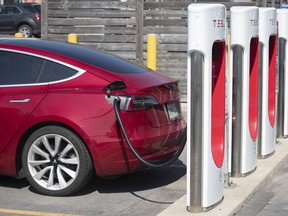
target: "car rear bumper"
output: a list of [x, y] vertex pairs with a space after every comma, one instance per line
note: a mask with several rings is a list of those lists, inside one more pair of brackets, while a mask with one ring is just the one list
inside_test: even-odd
[[[103, 143], [99, 143], [99, 137], [94, 139], [95, 143], [98, 142], [94, 147], [97, 148], [95, 158], [94, 163], [97, 175], [101, 177], [112, 176], [133, 172], [146, 166], [137, 159], [129, 148], [124, 138], [121, 136], [119, 141], [119, 138], [112, 141]], [[167, 133], [159, 134], [159, 136], [155, 138], [156, 143], [151, 143], [151, 140], [144, 139], [135, 141], [136, 140], [131, 140], [132, 144], [137, 150], [141, 142], [144, 147], [149, 141], [149, 148], [153, 149], [154, 144], [155, 144], [155, 151], [141, 156], [145, 159], [151, 163], [159, 164], [172, 158], [177, 151], [183, 145], [185, 145], [186, 141], [186, 124], [184, 120], [177, 122], [179, 130], [171, 131], [168, 135]], [[162, 148], [159, 148], [159, 140], [162, 140]], [[165, 130], [163, 127], [163, 131], [167, 131], [167, 127]]]
[[33, 35], [37, 35], [41, 34], [41, 25], [37, 23], [35, 23], [32, 27], [33, 31]]

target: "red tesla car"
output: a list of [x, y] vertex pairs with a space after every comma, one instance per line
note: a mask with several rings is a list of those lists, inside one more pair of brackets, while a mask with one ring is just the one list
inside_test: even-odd
[[0, 174], [18, 178], [26, 177], [32, 186], [42, 194], [57, 196], [69, 195], [81, 189], [88, 181], [92, 173], [96, 172], [99, 177], [113, 176], [131, 172], [146, 166], [159, 167], [178, 157], [186, 142], [186, 124], [182, 116], [180, 105], [180, 94], [177, 81], [113, 55], [72, 44], [34, 39], [0, 39], [0, 135]]

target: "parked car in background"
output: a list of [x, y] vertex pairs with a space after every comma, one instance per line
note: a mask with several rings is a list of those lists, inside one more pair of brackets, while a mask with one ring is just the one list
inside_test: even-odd
[[[178, 81], [118, 57], [99, 51], [72, 44], [36, 39], [13, 39], [0, 39], [0, 135], [0, 174], [19, 178], [25, 176], [33, 187], [43, 194], [59, 196], [68, 195], [77, 191], [85, 185], [93, 172], [102, 177], [110, 177], [132, 172], [144, 167], [127, 144], [128, 140], [118, 126], [123, 124], [131, 143], [140, 156], [151, 163], [159, 165], [178, 157], [186, 142], [186, 124], [181, 111]], [[115, 108], [115, 100], [119, 106], [119, 110]], [[122, 120], [118, 119], [118, 113]]]
[[22, 4], [10, 4], [0, 5], [0, 33], [9, 34], [14, 34], [18, 32], [23, 34], [26, 38], [34, 36], [35, 37], [40, 37], [41, 33], [41, 5], [33, 3], [24, 3]]

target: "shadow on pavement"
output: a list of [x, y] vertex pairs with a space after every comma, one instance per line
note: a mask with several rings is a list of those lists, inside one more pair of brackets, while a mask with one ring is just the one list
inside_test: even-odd
[[29, 186], [29, 182], [25, 179], [27, 178], [20, 179], [16, 179], [11, 177], [3, 176], [1, 176], [0, 179], [0, 187], [4, 187], [15, 188], [19, 189]]
[[91, 180], [85, 188], [75, 195], [82, 195], [90, 193], [94, 191], [98, 191], [100, 193], [117, 193], [130, 192], [134, 192], [152, 189], [167, 185], [173, 183], [181, 178], [186, 175], [186, 165], [181, 162], [183, 161], [177, 160], [175, 163], [165, 168], [157, 169], [148, 169], [140, 171], [126, 175], [113, 179], [101, 179], [95, 176], [93, 176]]

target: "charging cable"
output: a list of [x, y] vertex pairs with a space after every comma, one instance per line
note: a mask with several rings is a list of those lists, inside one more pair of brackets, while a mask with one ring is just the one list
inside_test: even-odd
[[119, 97], [115, 97], [113, 102], [114, 110], [122, 132], [123, 132], [124, 137], [130, 149], [137, 158], [139, 160], [143, 163], [149, 167], [154, 168], [161, 168], [169, 165], [176, 161], [182, 152], [185, 146], [186, 142], [186, 128], [185, 130], [185, 134], [181, 140], [181, 145], [172, 158], [167, 161], [163, 163], [156, 164], [148, 162], [147, 160], [143, 159], [135, 149], [131, 143], [126, 131], [119, 113], [120, 109], [120, 104], [121, 100]]

